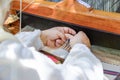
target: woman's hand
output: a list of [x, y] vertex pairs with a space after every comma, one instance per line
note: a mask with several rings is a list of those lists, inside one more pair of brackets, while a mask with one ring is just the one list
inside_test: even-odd
[[41, 36], [42, 42], [43, 40], [44, 45], [52, 48], [57, 48], [63, 45], [63, 44], [67, 39], [68, 38], [70, 37], [68, 36], [72, 36], [76, 34], [76, 33], [73, 29], [66, 27], [56, 27], [46, 30], [42, 31]]
[[88, 47], [90, 48], [91, 46], [90, 41], [86, 34], [82, 31], [79, 31], [75, 36], [70, 39], [70, 44], [72, 48], [75, 44], [79, 43], [84, 44]]

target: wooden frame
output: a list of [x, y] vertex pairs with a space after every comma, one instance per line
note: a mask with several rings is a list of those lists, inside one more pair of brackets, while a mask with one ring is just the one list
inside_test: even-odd
[[[22, 4], [23, 12], [29, 13], [34, 15], [41, 16], [48, 18], [49, 18], [62, 21], [78, 25], [84, 26], [86, 27], [95, 29], [100, 30], [111, 33], [115, 34], [120, 35], [120, 14], [118, 13], [107, 12], [99, 10], [91, 9], [92, 8], [87, 8], [83, 5], [82, 4], [78, 5], [79, 4], [75, 3], [75, 0], [65, 0], [62, 2], [57, 3], [53, 2], [43, 1], [38, 0], [34, 0], [34, 2], [26, 8], [24, 7], [26, 6], [30, 3], [28, 2], [24, 1], [26, 0], [21, 0], [23, 1]], [[20, 4], [19, 0], [13, 0], [12, 3], [11, 9], [18, 10], [20, 9]], [[76, 6], [81, 6], [78, 8], [76, 8]], [[71, 7], [72, 6], [74, 7]]]

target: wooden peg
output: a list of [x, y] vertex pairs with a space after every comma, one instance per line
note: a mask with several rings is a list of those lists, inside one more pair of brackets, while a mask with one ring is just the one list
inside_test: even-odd
[[90, 6], [85, 4], [88, 4], [80, 0], [79, 1], [75, 0], [64, 0], [62, 1], [57, 3], [56, 5], [56, 9], [59, 9], [71, 12], [88, 12], [92, 10]]

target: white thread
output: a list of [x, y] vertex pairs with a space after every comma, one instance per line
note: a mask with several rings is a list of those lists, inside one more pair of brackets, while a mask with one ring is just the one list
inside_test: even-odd
[[33, 0], [27, 5], [27, 6], [22, 9], [23, 12], [27, 7], [28, 7], [35, 1]]
[[22, 9], [22, 0], [20, 0], [20, 12], [16, 15], [21, 14], [19, 13], [23, 11], [30, 6], [30, 5], [35, 1], [33, 0], [26, 6]]
[[22, 11], [23, 11], [31, 5], [34, 1], [35, 0], [33, 0], [26, 6], [22, 9], [22, 0], [20, 0], [20, 12], [16, 15], [20, 14], [20, 33], [21, 31], [21, 26], [22, 20], [21, 22], [22, 16]]
[[85, 2], [81, 0], [76, 0], [81, 4], [82, 4], [88, 8], [92, 7], [91, 6]]

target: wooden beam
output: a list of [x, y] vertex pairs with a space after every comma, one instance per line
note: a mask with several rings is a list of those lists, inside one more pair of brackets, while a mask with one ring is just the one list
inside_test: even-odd
[[[120, 14], [118, 13], [106, 12], [98, 10], [94, 10], [94, 8], [92, 11], [88, 12], [82, 12], [78, 11], [74, 12], [60, 9], [55, 7], [56, 3], [52, 2], [44, 1], [37, 2], [39, 1], [35, 2], [34, 2], [25, 9], [24, 9], [28, 4], [28, 2], [24, 2], [23, 0], [22, 5], [24, 11], [22, 11], [28, 13], [33, 14], [39, 16], [48, 17], [46, 18], [51, 18], [53, 19], [62, 21], [75, 24], [85, 26], [89, 28], [91, 28], [104, 31], [109, 32], [111, 33], [120, 35]], [[15, 0], [12, 3], [12, 9], [19, 10], [19, 1], [15, 1]]]

